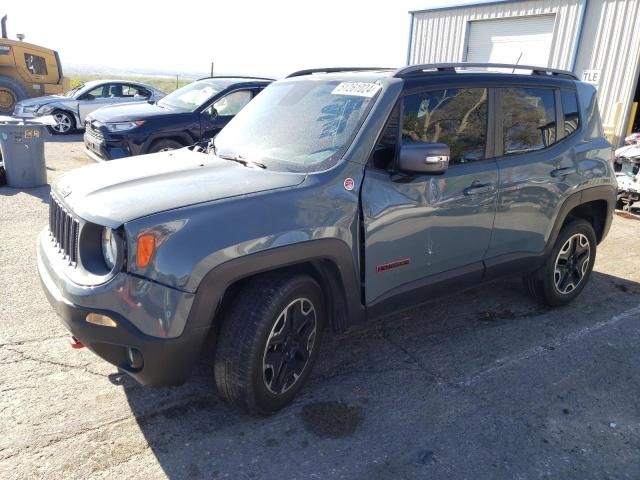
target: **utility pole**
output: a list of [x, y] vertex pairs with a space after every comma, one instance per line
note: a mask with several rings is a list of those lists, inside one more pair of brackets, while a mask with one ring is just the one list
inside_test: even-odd
[[176, 89], [180, 88], [179, 87], [179, 74], [176, 74]]
[[213, 77], [214, 71], [214, 63], [212, 60], [210, 70], [210, 76]]

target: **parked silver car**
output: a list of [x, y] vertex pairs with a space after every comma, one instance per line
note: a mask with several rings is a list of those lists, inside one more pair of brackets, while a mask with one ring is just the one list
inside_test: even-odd
[[147, 84], [133, 81], [111, 80], [100, 80], [98, 81], [90, 81], [60, 95], [52, 95], [22, 100], [16, 104], [13, 115], [22, 118], [32, 118], [51, 114], [57, 123], [52, 128], [55, 134], [65, 134], [84, 127], [84, 120], [87, 115], [97, 109], [106, 106], [132, 102], [155, 101], [167, 95], [160, 90]]

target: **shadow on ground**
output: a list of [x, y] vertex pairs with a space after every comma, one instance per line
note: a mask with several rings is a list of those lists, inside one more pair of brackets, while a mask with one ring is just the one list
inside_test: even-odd
[[639, 284], [596, 272], [580, 298], [569, 307], [552, 310], [533, 303], [525, 296], [517, 279], [504, 280], [442, 299], [356, 329], [346, 335], [326, 335], [318, 364], [306, 388], [292, 406], [269, 418], [257, 418], [238, 413], [215, 396], [210, 362], [202, 362], [184, 387], [145, 389], [124, 375], [112, 375], [112, 382], [122, 385], [139, 426], [167, 477], [250, 478], [469, 478], [479, 479], [552, 477], [559, 478], [636, 478], [640, 477], [638, 415], [640, 411], [637, 367], [640, 356], [637, 325]]
[[26, 188], [15, 188], [6, 186], [0, 187], [0, 197], [8, 197], [16, 195], [23, 193], [27, 194], [39, 199], [44, 203], [49, 204], [50, 189], [50, 185], [45, 185], [40, 187]]

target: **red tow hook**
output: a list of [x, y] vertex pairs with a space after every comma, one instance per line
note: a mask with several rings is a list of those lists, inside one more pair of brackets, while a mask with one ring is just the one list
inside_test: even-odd
[[85, 345], [81, 342], [74, 336], [71, 336], [70, 341], [71, 348], [76, 349], [80, 349], [85, 347]]

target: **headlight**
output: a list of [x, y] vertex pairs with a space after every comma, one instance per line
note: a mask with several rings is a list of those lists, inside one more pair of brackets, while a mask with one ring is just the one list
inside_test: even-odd
[[[24, 106], [20, 108], [23, 113], [32, 113], [36, 111], [37, 107], [33, 106]], [[17, 107], [16, 108], [17, 110]]]
[[37, 108], [33, 107], [35, 112], [41, 115], [46, 115], [52, 112], [54, 109], [52, 106], [48, 105], [44, 105]]
[[118, 257], [118, 243], [115, 236], [113, 232], [110, 228], [106, 227], [102, 229], [102, 237], [101, 244], [103, 257], [106, 264], [110, 271], [115, 267]]
[[137, 120], [139, 121], [126, 122], [110, 123], [106, 123], [105, 126], [110, 132], [118, 132], [127, 131], [135, 128], [144, 124], [145, 122], [141, 120]]

